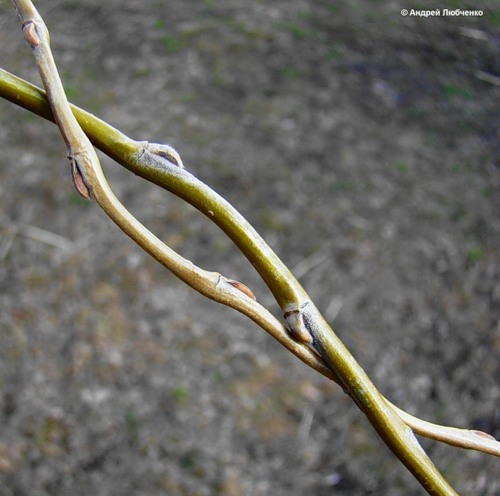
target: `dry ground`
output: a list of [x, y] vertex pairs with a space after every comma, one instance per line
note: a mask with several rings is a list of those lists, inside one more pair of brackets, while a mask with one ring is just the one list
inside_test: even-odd
[[[54, 0], [38, 4], [52, 32], [52, 43], [70, 99], [134, 137], [174, 144], [188, 168], [237, 206], [296, 273], [345, 342], [385, 394], [401, 406], [425, 418], [447, 424], [479, 427], [500, 437], [500, 117], [500, 10], [496, 1], [474, 3], [485, 11], [483, 17], [401, 17], [404, 1], [258, 1]], [[94, 204], [81, 202], [72, 188], [64, 146], [55, 126], [0, 100], [0, 492], [2, 496], [91, 495], [95, 496], [218, 495], [423, 495], [423, 490], [379, 441], [366, 421], [340, 389], [304, 366], [248, 320], [193, 293], [144, 254], [111, 224]], [[131, 210], [173, 247], [200, 265], [247, 283], [276, 312], [268, 292], [229, 241], [194, 209], [103, 159], [112, 187]], [[430, 455], [461, 495], [500, 495], [499, 459], [423, 441]], [[39, 84], [29, 49], [22, 42], [18, 21], [9, 1], [0, 0], [0, 66]], [[471, 7], [473, 2], [420, 2], [419, 7]]]

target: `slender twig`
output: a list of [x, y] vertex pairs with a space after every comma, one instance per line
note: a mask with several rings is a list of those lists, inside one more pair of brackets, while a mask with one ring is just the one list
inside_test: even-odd
[[[99, 205], [116, 224], [145, 250], [182, 280], [204, 295], [214, 300], [238, 309], [261, 325], [269, 325], [269, 320], [276, 319], [260, 305], [256, 301], [251, 291], [242, 284], [222, 276], [218, 273], [203, 270], [171, 249], [148, 230], [121, 204], [108, 185], [95, 150], [73, 114], [66, 97], [50, 48], [48, 31], [43, 20], [30, 1], [16, 0], [15, 3], [22, 21], [24, 38], [32, 48], [55, 121], [59, 128], [68, 148], [73, 180], [79, 193], [87, 199], [94, 198]], [[173, 177], [182, 173], [182, 162], [176, 151], [166, 145], [154, 145], [143, 142], [137, 150], [138, 158], [142, 164], [168, 171], [169, 175]]]
[[[230, 235], [253, 264], [271, 290], [280, 305], [292, 333], [298, 341], [312, 346], [350, 394], [386, 443], [430, 494], [443, 495], [456, 494], [420, 447], [411, 430], [375, 387], [366, 374], [323, 318], [305, 291], [282, 262], [248, 223], [224, 200], [182, 168], [182, 163], [175, 151], [165, 145], [140, 144], [138, 153], [131, 152], [132, 143], [127, 139], [128, 157], [139, 168], [146, 168], [155, 178], [159, 175], [169, 183], [183, 184], [184, 195], [198, 185], [191, 202], [211, 217]], [[72, 173], [75, 185], [82, 196], [95, 198], [103, 210], [136, 242], [181, 279], [206, 296], [243, 312], [263, 327], [276, 327], [277, 320], [253, 299], [253, 294], [243, 285], [215, 273], [202, 270], [166, 246], [133, 217], [116, 198], [107, 183], [94, 150], [70, 109], [50, 50], [47, 28], [30, 1], [19, 0], [14, 2], [22, 19], [24, 37], [32, 48], [55, 120], [68, 147]]]
[[62, 251], [69, 251], [75, 248], [74, 243], [68, 239], [55, 233], [42, 229], [38, 227], [22, 223], [9, 223], [6, 227], [7, 231], [15, 235], [19, 234], [38, 242], [60, 249]]
[[[72, 110], [80, 124], [95, 146], [129, 170], [138, 175], [176, 194], [187, 201], [199, 207], [200, 203], [199, 198], [192, 200], [193, 196], [198, 192], [202, 198], [205, 192], [197, 189], [191, 190], [185, 190], [182, 195], [172, 186], [167, 175], [160, 172], [150, 170], [135, 162], [132, 158], [139, 154], [140, 142], [136, 142], [108, 124], [78, 107], [71, 105]], [[54, 121], [44, 91], [28, 82], [11, 74], [0, 68], [0, 96], [48, 120]], [[454, 437], [448, 437], [447, 433], [456, 428], [434, 425], [416, 418], [398, 409], [397, 411], [417, 434], [441, 441], [451, 445], [471, 449], [476, 449], [493, 455], [500, 456], [500, 443], [496, 442], [489, 448], [490, 443], [484, 434], [476, 434], [474, 442], [469, 443], [465, 440], [467, 436], [460, 436], [462, 441], [458, 444]], [[265, 329], [285, 347], [308, 365], [327, 377], [340, 383], [334, 373], [327, 367], [319, 356], [308, 348], [292, 339], [281, 324], [273, 328]], [[212, 221], [214, 217], [209, 213], [200, 208]]]
[[423, 420], [411, 415], [395, 406], [391, 405], [405, 422], [409, 426], [417, 433], [435, 440], [449, 444], [456, 447], [467, 449], [476, 450], [492, 455], [500, 457], [500, 442], [496, 440], [493, 436], [478, 430], [461, 429], [447, 426], [437, 425]]
[[491, 84], [496, 86], [500, 86], [500, 77], [498, 76], [484, 71], [478, 70], [479, 71], [475, 71], [474, 75], [479, 79], [483, 81]]
[[[89, 200], [92, 196], [115, 223], [144, 249], [179, 277], [205, 295], [222, 302], [236, 298], [232, 303], [239, 308], [252, 300], [246, 291], [241, 291], [217, 274], [204, 271], [195, 266], [165, 245], [133, 217], [117, 199], [107, 183], [94, 149], [73, 115], [65, 95], [50, 48], [47, 27], [30, 1], [16, 0], [15, 4], [22, 20], [24, 38], [32, 48], [54, 117], [68, 148], [74, 184], [81, 195]], [[283, 309], [291, 329], [299, 340], [310, 343], [317, 349], [365, 413], [384, 440], [428, 491], [437, 494], [453, 494], [454, 492], [419, 446], [415, 438], [409, 436], [411, 431], [385, 402], [366, 375], [333, 332], [328, 334], [328, 326], [300, 286], [286, 271], [276, 270], [276, 264], [280, 270], [282, 263], [276, 258], [272, 272], [260, 272]], [[140, 156], [141, 160], [169, 170], [175, 176], [179, 172], [174, 168], [181, 165], [180, 160], [168, 160], [145, 147]], [[265, 277], [270, 274], [272, 278], [268, 281]]]

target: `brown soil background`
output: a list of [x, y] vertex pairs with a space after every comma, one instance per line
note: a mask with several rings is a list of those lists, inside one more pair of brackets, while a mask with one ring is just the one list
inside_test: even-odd
[[[248, 218], [296, 274], [342, 338], [382, 391], [400, 406], [424, 418], [449, 425], [480, 428], [500, 437], [500, 111], [500, 10], [497, 2], [419, 2], [419, 8], [483, 8], [483, 17], [402, 17], [399, 10], [412, 7], [400, 1], [257, 1], [39, 1], [39, 7], [52, 33], [52, 46], [70, 99], [137, 139], [173, 143], [188, 168], [224, 196]], [[0, 101], [0, 492], [2, 496], [103, 495], [420, 495], [424, 492], [375, 435], [368, 423], [339, 388], [303, 365], [248, 320], [195, 294], [145, 255], [108, 220], [95, 204], [81, 202], [72, 188], [64, 144], [54, 126], [5, 101]], [[273, 312], [278, 308], [247, 262], [218, 229], [188, 205], [102, 158], [110, 183], [127, 207], [171, 246], [201, 266], [245, 282]], [[461, 495], [500, 495], [499, 459], [423, 440], [424, 447]], [[9, 1], [0, 0], [0, 64], [8, 70], [40, 85], [30, 50], [22, 43], [19, 22]], [[484, 73], [498, 79], [484, 82]]]

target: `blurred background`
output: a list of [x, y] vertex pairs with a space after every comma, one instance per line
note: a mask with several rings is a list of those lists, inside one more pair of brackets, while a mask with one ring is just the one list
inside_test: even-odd
[[[402, 17], [400, 9], [412, 7], [399, 1], [109, 0], [36, 2], [51, 31], [52, 46], [69, 99], [136, 139], [170, 143], [179, 151], [187, 168], [234, 204], [252, 223], [300, 279], [321, 310], [383, 393], [404, 409], [425, 419], [454, 426], [480, 428], [500, 438], [500, 9], [497, 2], [419, 1], [418, 8], [482, 8], [482, 17]], [[65, 146], [55, 126], [0, 99], [0, 491], [4, 496], [115, 495], [420, 495], [424, 492], [381, 442], [363, 416], [337, 386], [305, 366], [244, 317], [199, 296], [148, 257], [111, 223], [95, 204], [80, 200], [71, 183]], [[224, 234], [191, 207], [101, 157], [112, 188], [130, 210], [169, 245], [199, 265], [243, 282], [278, 316], [279, 310], [258, 277]], [[500, 495], [499, 459], [422, 440], [431, 457], [461, 495]], [[0, 0], [0, 66], [39, 85], [39, 76], [10, 1]]]

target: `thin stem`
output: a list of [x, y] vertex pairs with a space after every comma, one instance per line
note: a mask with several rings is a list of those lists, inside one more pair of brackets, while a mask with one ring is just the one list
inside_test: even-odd
[[[260, 304], [256, 302], [253, 293], [243, 284], [225, 277], [216, 272], [203, 270], [170, 248], [147, 229], [121, 204], [112, 191], [107, 182], [94, 149], [86, 135], [82, 130], [69, 105], [50, 48], [48, 30], [43, 20], [30, 1], [15, 0], [15, 4], [23, 24], [23, 32], [25, 39], [31, 47], [45, 88], [52, 115], [67, 145], [72, 167], [73, 178], [78, 191], [86, 198], [95, 198], [98, 204], [118, 226], [147, 252], [187, 284], [208, 298], [231, 307], [246, 315], [281, 340], [286, 331], [282, 324]], [[176, 151], [166, 145], [151, 145], [145, 142], [135, 143], [134, 156], [139, 163], [153, 170], [157, 169], [167, 173], [170, 178], [181, 176], [193, 177], [183, 170], [181, 160]], [[120, 140], [126, 144], [126, 150], [130, 151], [131, 141], [124, 137]], [[117, 137], [117, 132], [112, 132], [113, 136]]]
[[[179, 179], [183, 180], [185, 191], [193, 188], [205, 190], [202, 198], [199, 194], [194, 197], [204, 199], [203, 205], [218, 224], [226, 231], [235, 225], [243, 234], [235, 239], [240, 242], [245, 238], [240, 248], [253, 264], [272, 292], [286, 315], [295, 316], [287, 320], [291, 330], [299, 339], [306, 342], [311, 339], [313, 344], [392, 451], [398, 456], [420, 482], [431, 494], [450, 495], [455, 493], [418, 444], [411, 431], [386, 403], [384, 399], [341, 341], [334, 333], [316, 309], [305, 291], [283, 263], [245, 219], [228, 203], [195, 177], [180, 168], [173, 168], [144, 147], [136, 157], [139, 164], [156, 171], [168, 171], [171, 184]], [[23, 24], [23, 33], [27, 42], [31, 45], [55, 120], [66, 142], [72, 164], [73, 178], [79, 192], [85, 197], [93, 196], [104, 210], [121, 229], [161, 263], [189, 285], [208, 297], [239, 309], [243, 307], [249, 316], [256, 321], [260, 318], [260, 308], [250, 307], [250, 298], [228, 285], [233, 291], [221, 291], [216, 275], [201, 270], [166, 246], [131, 215], [116, 198], [106, 181], [95, 151], [73, 115], [65, 95], [50, 48], [48, 31], [44, 22], [30, 1], [15, 1]], [[301, 312], [306, 305], [308, 310], [307, 319], [309, 326], [305, 325], [305, 316]], [[217, 219], [231, 221], [219, 223]], [[315, 334], [311, 337], [312, 327]]]
[[[76, 106], [71, 105], [72, 110], [79, 123], [91, 140], [93, 144], [107, 155], [132, 172], [176, 194], [190, 203], [193, 195], [193, 191], [184, 191], [181, 196], [174, 188], [170, 188], [170, 181], [166, 173], [151, 170], [142, 164], [138, 164], [135, 158], [139, 153], [141, 147], [140, 143], [128, 137], [110, 125]], [[391, 404], [410, 427], [418, 434], [456, 446], [471, 449], [476, 449], [493, 455], [500, 456], [500, 442], [489, 440], [487, 434], [479, 433], [472, 436], [462, 434], [477, 432], [432, 424], [412, 416]], [[0, 96], [48, 120], [55, 122], [44, 91], [28, 82], [0, 68]], [[325, 376], [342, 385], [335, 373], [326, 365], [321, 357], [302, 344], [292, 339], [282, 324], [276, 320], [279, 325], [270, 326], [264, 329], [305, 363]], [[203, 201], [195, 203], [201, 205], [200, 210], [203, 211]], [[205, 211], [206, 216], [213, 219], [209, 212]]]
[[[213, 207], [208, 211], [212, 217], [226, 218], [230, 214], [230, 226], [244, 224], [244, 231], [248, 238], [240, 248], [249, 259], [267, 284], [284, 312], [291, 330], [299, 340], [309, 343], [316, 349], [339, 379], [389, 447], [401, 460], [430, 494], [443, 495], [452, 495], [456, 494], [421, 448], [411, 430], [388, 404], [363, 370], [323, 318], [299, 283], [277, 256], [238, 212], [195, 177], [174, 165], [148, 146], [144, 146], [136, 158], [141, 164], [154, 170], [167, 171], [171, 180], [180, 179], [188, 190], [195, 186], [206, 190], [205, 200], [209, 199]], [[107, 183], [95, 151], [73, 115], [66, 98], [50, 48], [48, 30], [30, 0], [14, 0], [22, 21], [24, 37], [32, 48], [55, 120], [68, 147], [75, 185], [82, 196], [89, 198], [92, 196], [121, 229], [177, 276], [206, 296], [244, 312], [257, 322], [263, 309], [245, 291], [240, 291], [241, 283], [234, 284], [217, 274], [201, 270], [169, 248], [137, 221], [116, 198]]]

